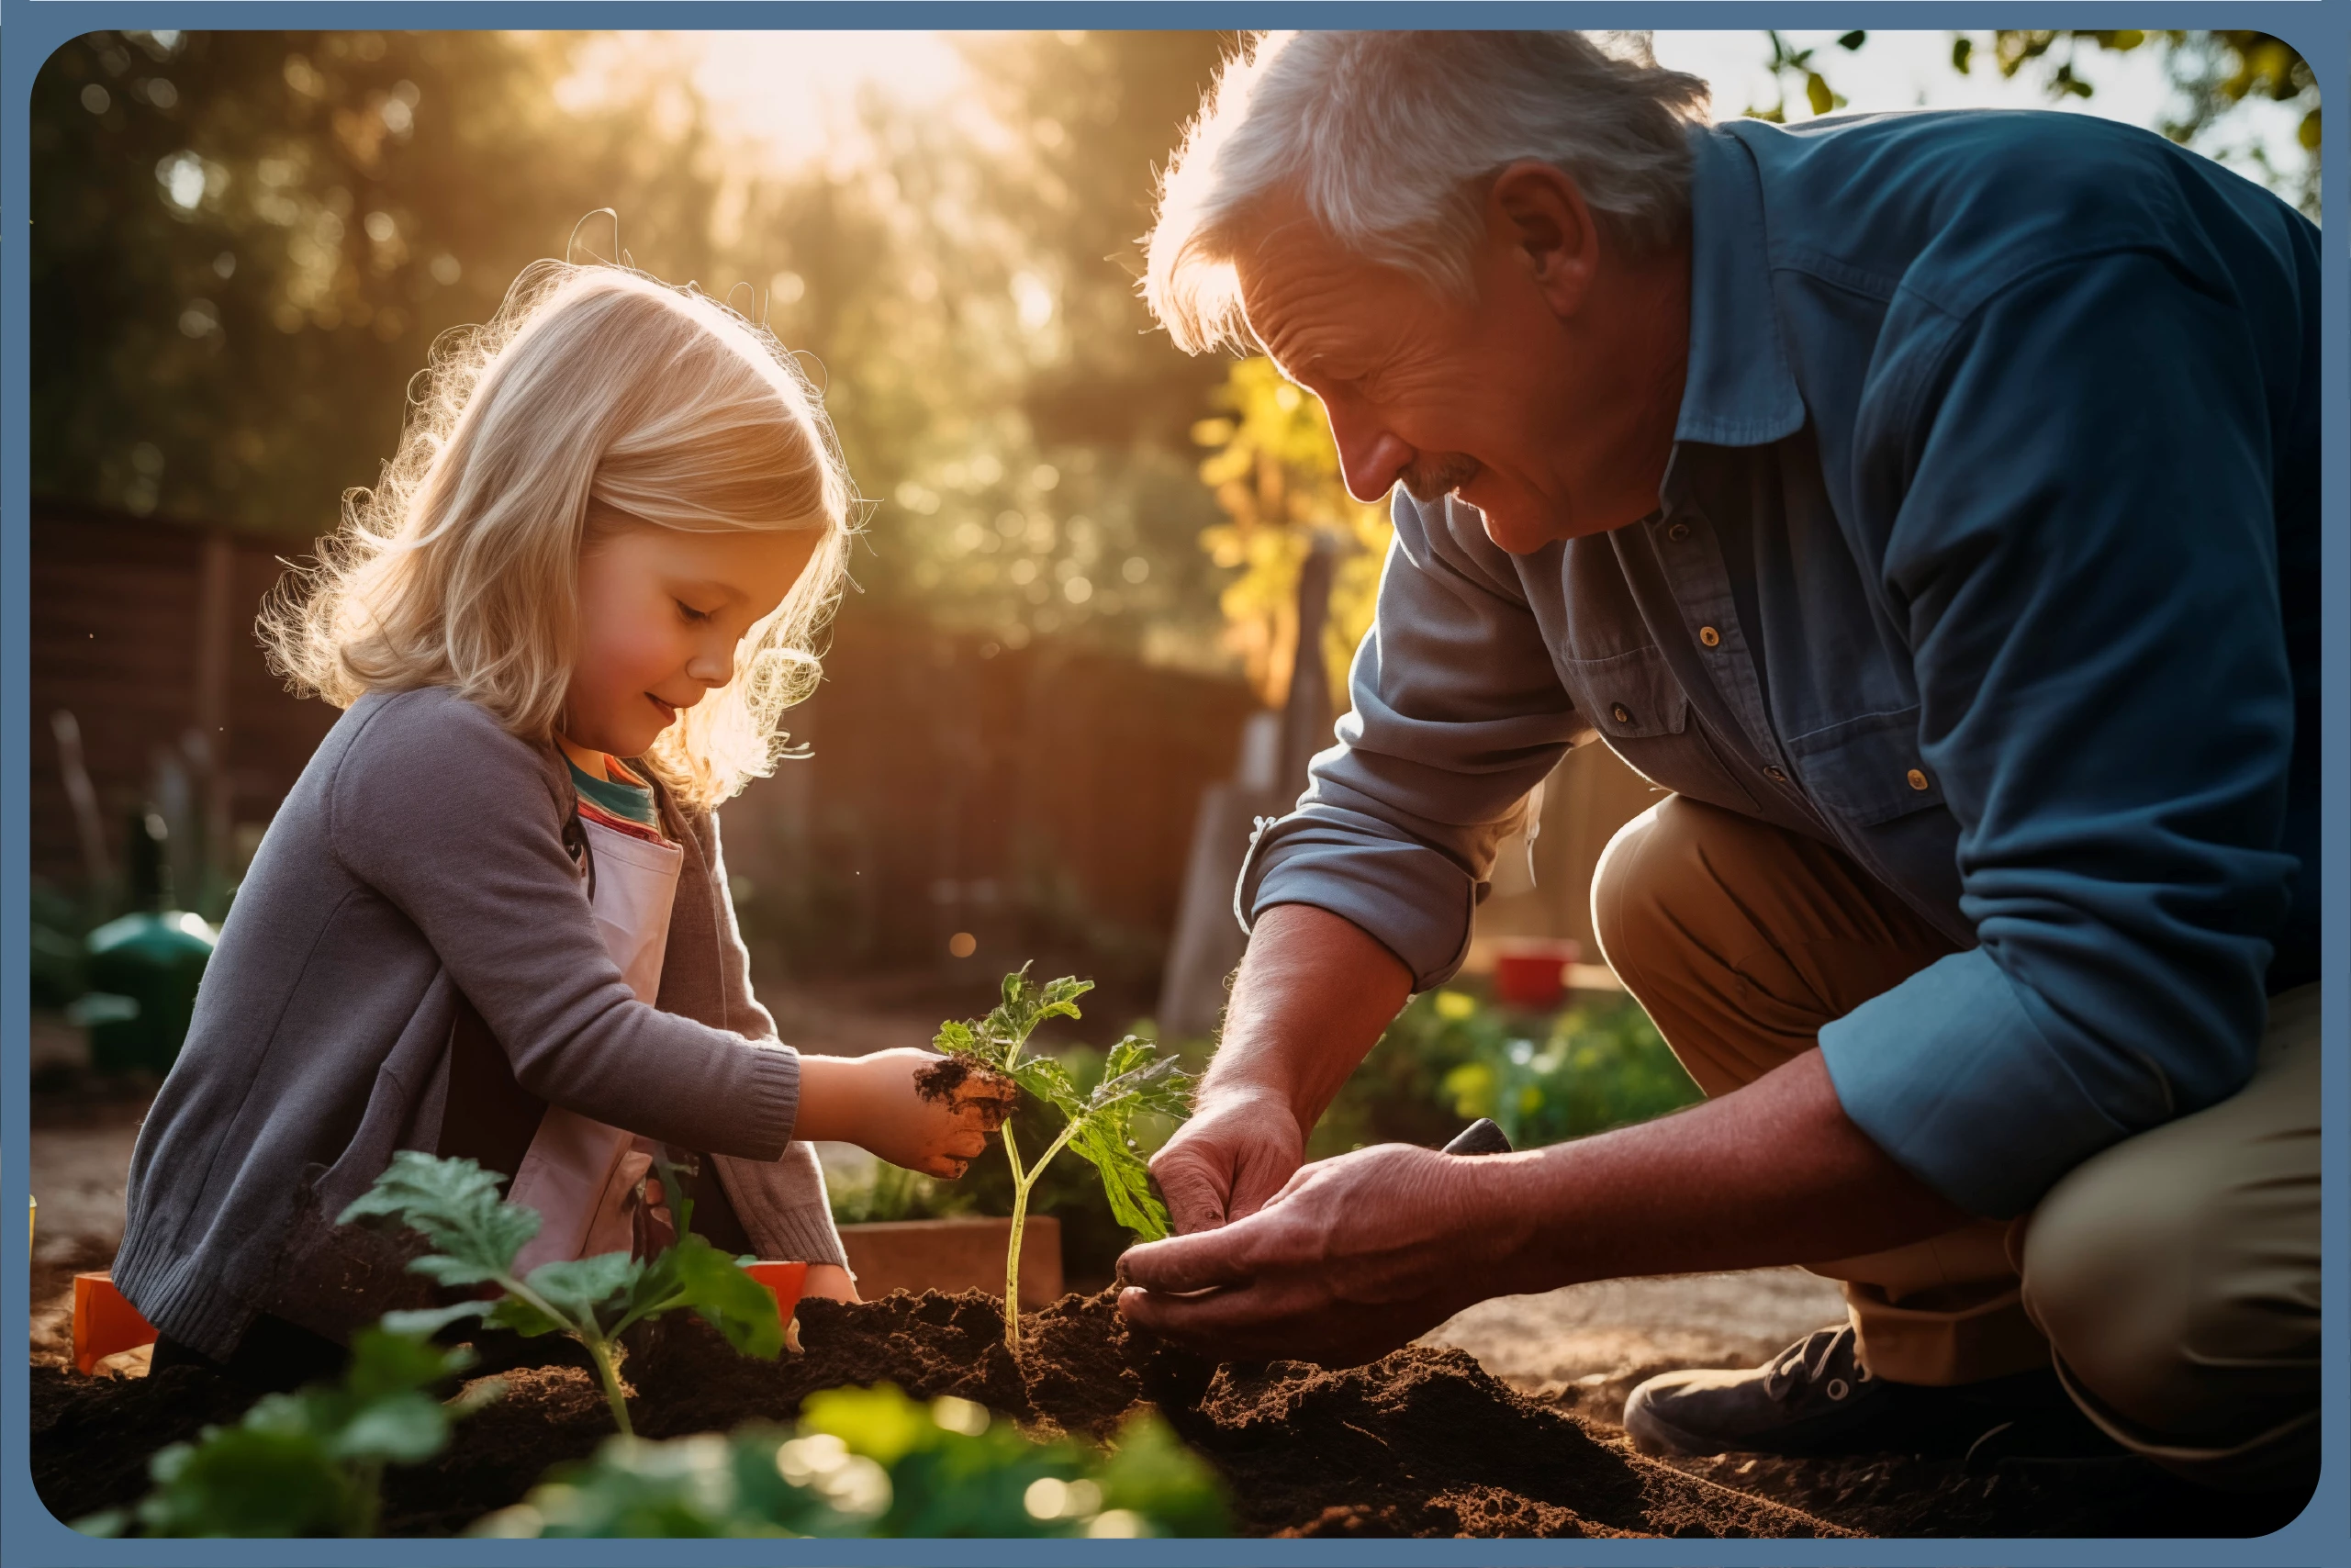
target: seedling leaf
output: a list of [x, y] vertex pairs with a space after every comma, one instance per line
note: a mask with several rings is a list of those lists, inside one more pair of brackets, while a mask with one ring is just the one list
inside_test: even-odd
[[542, 1220], [536, 1211], [502, 1203], [498, 1191], [505, 1177], [484, 1170], [473, 1159], [445, 1159], [414, 1150], [400, 1150], [372, 1187], [341, 1211], [338, 1224], [389, 1219], [405, 1224], [432, 1241], [437, 1253], [412, 1260], [409, 1269], [450, 1287], [489, 1282], [509, 1274], [521, 1248], [537, 1234]]
[[636, 1285], [646, 1265], [626, 1253], [612, 1252], [543, 1264], [523, 1280], [530, 1292], [563, 1316], [577, 1322], [592, 1318], [602, 1322], [600, 1309]]

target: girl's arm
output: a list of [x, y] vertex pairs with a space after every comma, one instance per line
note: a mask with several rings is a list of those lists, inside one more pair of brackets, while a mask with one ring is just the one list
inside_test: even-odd
[[505, 732], [485, 710], [442, 688], [383, 697], [336, 765], [328, 790], [327, 842], [347, 868], [415, 923], [508, 1054], [521, 1086], [541, 1099], [677, 1146], [770, 1162], [791, 1140], [801, 1090], [799, 1059], [791, 1050], [661, 1011], [637, 1001], [609, 956], [588, 909], [586, 890], [561, 840], [562, 812], [554, 774], [536, 747]]

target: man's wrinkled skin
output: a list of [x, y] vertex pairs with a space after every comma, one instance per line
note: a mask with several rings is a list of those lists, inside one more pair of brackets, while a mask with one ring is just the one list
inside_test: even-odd
[[[1152, 1162], [1179, 1236], [1126, 1253], [1120, 1310], [1144, 1327], [1220, 1357], [1294, 1358], [1352, 1365], [1399, 1347], [1474, 1301], [1595, 1279], [1847, 1258], [1900, 1245], [1956, 1226], [1969, 1217], [1908, 1174], [1846, 1117], [1816, 1050], [1735, 1092], [1660, 1121], [1527, 1154], [1464, 1159], [1393, 1145], [1300, 1167], [1306, 1136], [1410, 993], [1411, 977], [1390, 952], [1351, 923], [1312, 906], [1283, 905], [1260, 913], [1195, 1114]], [[1249, 328], [1284, 372], [1325, 403], [1351, 493], [1371, 501], [1400, 483], [1421, 500], [1450, 493], [1480, 509], [1494, 543], [1515, 554], [1634, 522], [1654, 510], [1673, 441], [1688, 349], [1687, 245], [1647, 257], [1626, 256], [1594, 219], [1573, 179], [1544, 163], [1506, 168], [1489, 186], [1472, 300], [1444, 300], [1405, 274], [1347, 256], [1297, 210], [1269, 222], [1237, 266]]]

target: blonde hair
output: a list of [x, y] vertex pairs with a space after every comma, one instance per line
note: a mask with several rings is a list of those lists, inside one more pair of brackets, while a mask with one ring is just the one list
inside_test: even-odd
[[1257, 35], [1227, 61], [1161, 180], [1142, 288], [1148, 307], [1180, 347], [1193, 354], [1224, 344], [1250, 349], [1232, 263], [1272, 203], [1293, 196], [1321, 230], [1352, 253], [1395, 268], [1455, 298], [1470, 292], [1469, 258], [1482, 231], [1483, 181], [1518, 160], [1546, 162], [1571, 174], [1610, 237], [1635, 254], [1653, 253], [1686, 229], [1690, 128], [1703, 121], [1710, 94], [1701, 78], [1657, 66], [1644, 33], [1452, 31], [1280, 31]]
[[578, 630], [578, 558], [614, 528], [637, 524], [694, 532], [818, 530], [823, 534], [807, 568], [778, 609], [748, 631], [732, 677], [661, 734], [644, 760], [686, 807], [709, 810], [772, 768], [784, 745], [780, 714], [812, 690], [819, 673], [816, 640], [843, 585], [856, 500], [833, 431], [794, 360], [769, 333], [710, 297], [622, 267], [543, 262], [524, 271], [488, 325], [451, 333], [435, 345], [397, 450], [375, 487], [348, 493], [339, 534], [320, 543], [318, 566], [289, 576], [258, 622], [272, 666], [292, 687], [341, 708], [369, 691], [446, 686], [484, 707], [517, 736], [546, 745], [559, 723]]

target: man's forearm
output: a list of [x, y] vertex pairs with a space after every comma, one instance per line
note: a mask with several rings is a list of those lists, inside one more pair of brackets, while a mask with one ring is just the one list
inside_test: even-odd
[[1530, 1291], [1595, 1279], [1823, 1261], [1881, 1250], [1953, 1228], [1972, 1217], [1908, 1173], [1846, 1117], [1818, 1051], [1806, 1053], [1737, 1092], [1667, 1118], [1519, 1156], [1478, 1162], [1479, 1210], [1494, 1229], [1480, 1250], [1514, 1273], [1512, 1290]]
[[1315, 906], [1288, 903], [1267, 909], [1258, 919], [1233, 993], [1220, 1046], [1201, 1089], [1202, 1099], [1254, 1094], [1275, 1095], [1289, 1106], [1303, 1132], [1309, 1131], [1411, 994], [1411, 976], [1392, 952], [1352, 923]]

